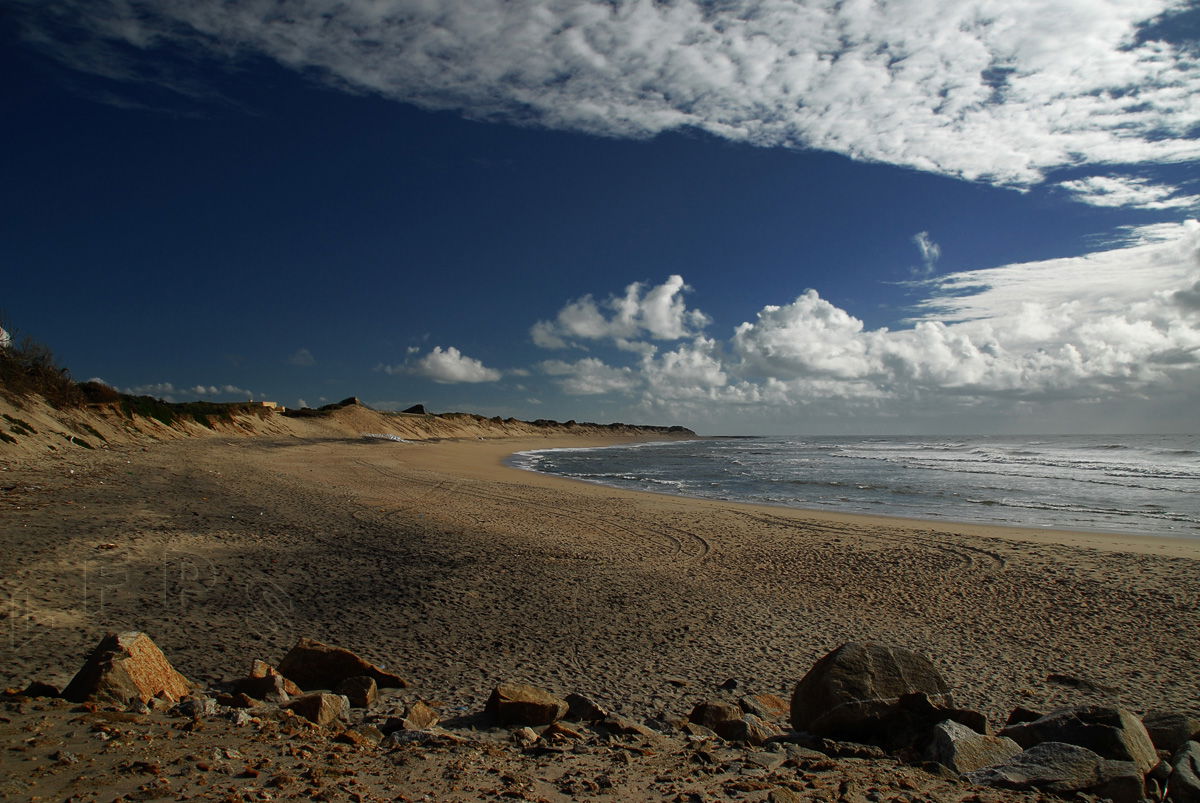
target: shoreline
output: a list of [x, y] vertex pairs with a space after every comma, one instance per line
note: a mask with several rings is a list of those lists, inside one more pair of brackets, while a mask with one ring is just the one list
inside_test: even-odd
[[[645, 441], [632, 440], [628, 442], [573, 446], [567, 445], [516, 450], [498, 460], [503, 467], [518, 471], [623, 492], [774, 511], [790, 511], [803, 518], [851, 521], [890, 527], [907, 527], [950, 534], [962, 534], [1021, 541], [1046, 542], [1106, 550], [1200, 558], [1200, 535], [1157, 535], [1106, 530], [1074, 529], [943, 519], [933, 519], [893, 514], [882, 514], [733, 500], [725, 500], [647, 489], [630, 489], [595, 481], [542, 472], [512, 464], [512, 459], [523, 453], [558, 449], [591, 448], [628, 445], [632, 443], [670, 443], [674, 441]], [[701, 436], [690, 440], [710, 440], [714, 438]]]

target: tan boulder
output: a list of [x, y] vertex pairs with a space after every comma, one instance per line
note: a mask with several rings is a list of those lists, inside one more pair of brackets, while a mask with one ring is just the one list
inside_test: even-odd
[[176, 671], [147, 634], [136, 631], [108, 635], [103, 638], [63, 692], [63, 698], [76, 702], [90, 701], [115, 703], [125, 705], [135, 698], [145, 703], [156, 697], [175, 702], [191, 693], [194, 685]]
[[432, 707], [421, 701], [417, 701], [408, 706], [407, 710], [402, 720], [402, 728], [406, 730], [425, 730], [431, 728], [439, 722], [439, 715]]
[[318, 692], [301, 696], [281, 706], [292, 711], [298, 715], [320, 726], [328, 726], [339, 720], [346, 712], [346, 701], [343, 696]]
[[380, 688], [404, 688], [408, 685], [405, 680], [368, 662], [349, 650], [324, 644], [310, 638], [301, 638], [278, 665], [278, 671], [304, 690], [333, 689], [345, 679], [358, 676], [372, 677]]
[[494, 689], [485, 706], [485, 713], [491, 716], [501, 725], [545, 725], [553, 723], [564, 716], [568, 710], [568, 704], [563, 700], [542, 689], [527, 684], [501, 683]]

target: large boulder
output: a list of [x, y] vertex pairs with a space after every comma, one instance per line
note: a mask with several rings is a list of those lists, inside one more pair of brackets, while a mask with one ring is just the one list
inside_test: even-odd
[[1085, 747], [1059, 742], [1044, 742], [1024, 751], [1003, 763], [967, 773], [965, 777], [968, 782], [1002, 788], [1020, 790], [1036, 790], [1062, 796], [1083, 792], [1110, 799], [1116, 803], [1138, 803], [1144, 798], [1144, 778], [1133, 762], [1106, 759]]
[[125, 705], [135, 698], [145, 703], [158, 696], [173, 703], [190, 694], [194, 686], [174, 668], [146, 633], [132, 631], [119, 634], [108, 634], [100, 642], [62, 693], [63, 698], [76, 702], [93, 701]]
[[841, 646], [818, 661], [794, 688], [790, 708], [791, 723], [795, 729], [821, 736], [869, 741], [878, 734], [880, 723], [899, 714], [901, 697], [922, 693], [934, 707], [953, 707], [950, 688], [934, 665], [925, 657], [904, 648], [870, 643], [851, 642]]
[[278, 671], [304, 690], [334, 689], [342, 681], [352, 677], [365, 676], [372, 677], [380, 688], [404, 688], [408, 685], [405, 680], [368, 662], [349, 650], [324, 644], [310, 638], [301, 638], [278, 665]]
[[930, 740], [925, 750], [924, 759], [939, 763], [959, 774], [964, 774], [985, 767], [1001, 763], [1022, 752], [1021, 746], [1009, 738], [984, 735], [954, 720], [946, 720], [935, 726]]
[[1168, 798], [1176, 803], [1200, 803], [1200, 741], [1187, 741], [1174, 755], [1171, 762], [1172, 768], [1167, 785]]
[[1143, 775], [1151, 770], [1159, 760], [1154, 746], [1142, 722], [1132, 713], [1124, 709], [1101, 706], [1083, 706], [1056, 711], [1036, 720], [1006, 727], [1000, 732], [1027, 749], [1044, 742], [1061, 742], [1084, 747], [1107, 759], [1133, 762]]
[[1156, 749], [1174, 753], [1187, 741], [1200, 741], [1200, 718], [1179, 712], [1169, 711], [1151, 711], [1142, 717], [1142, 721]]
[[548, 725], [563, 717], [567, 713], [569, 706], [565, 701], [542, 689], [527, 684], [501, 683], [494, 689], [485, 706], [485, 712], [502, 726], [517, 725]]

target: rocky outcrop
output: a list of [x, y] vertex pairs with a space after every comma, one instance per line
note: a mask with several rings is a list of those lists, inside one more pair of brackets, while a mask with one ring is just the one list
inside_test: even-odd
[[1134, 762], [1141, 774], [1149, 772], [1159, 760], [1153, 744], [1142, 722], [1133, 714], [1123, 709], [1100, 706], [1084, 706], [1056, 711], [1036, 720], [1007, 727], [1000, 734], [1009, 737], [1027, 749], [1044, 742], [1062, 742], [1087, 748], [1106, 759]]
[[963, 774], [1004, 762], [1023, 751], [1021, 746], [1009, 738], [981, 734], [958, 722], [947, 720], [934, 726], [932, 737], [925, 749], [924, 759], [938, 763], [959, 774]]
[[345, 679], [360, 676], [373, 678], [380, 688], [404, 688], [408, 685], [405, 680], [368, 662], [349, 650], [324, 644], [310, 638], [301, 638], [279, 664], [278, 671], [304, 690], [332, 690]]
[[949, 687], [934, 665], [925, 657], [904, 648], [868, 643], [851, 642], [843, 645], [819, 660], [795, 687], [791, 700], [790, 717], [794, 728], [817, 735], [874, 742], [878, 740], [881, 724], [902, 712], [901, 697], [922, 693], [934, 707], [953, 707], [952, 698]]
[[145, 703], [156, 697], [175, 702], [192, 692], [193, 685], [174, 668], [146, 633], [132, 631], [119, 634], [109, 634], [104, 637], [62, 693], [63, 698], [77, 702], [91, 701], [116, 703], [124, 705], [134, 699]]
[[969, 782], [1002, 788], [1021, 790], [1036, 790], [1065, 796], [1078, 792], [1082, 792], [1110, 799], [1116, 803], [1137, 803], [1142, 800], [1144, 792], [1143, 775], [1132, 762], [1107, 759], [1084, 747], [1060, 742], [1044, 742], [1024, 751], [1006, 762], [969, 773], [965, 777]]
[[499, 725], [548, 725], [561, 718], [567, 713], [569, 706], [565, 701], [542, 689], [524, 684], [503, 683], [494, 688], [485, 706], [485, 713], [494, 719]]

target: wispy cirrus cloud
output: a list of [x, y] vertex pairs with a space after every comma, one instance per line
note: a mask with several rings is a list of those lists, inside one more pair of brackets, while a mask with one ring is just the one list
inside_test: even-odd
[[220, 386], [199, 384], [192, 386], [177, 386], [170, 382], [158, 382], [123, 388], [120, 388], [121, 392], [132, 395], [150, 395], [168, 402], [188, 401], [198, 399], [204, 400], [225, 397], [221, 400], [229, 400], [228, 397], [236, 397], [240, 400], [258, 398], [262, 398], [262, 394], [256, 394], [249, 390], [230, 384]]
[[1089, 205], [1104, 207], [1123, 207], [1153, 210], [1186, 209], [1200, 206], [1200, 195], [1189, 195], [1174, 186], [1155, 183], [1143, 178], [1123, 176], [1093, 176], [1082, 179], [1061, 182], [1057, 185], [1065, 190], [1078, 200]]
[[[147, 80], [194, 89], [176, 77], [145, 69], [142, 56], [170, 46], [226, 64], [262, 56], [340, 87], [477, 118], [621, 137], [649, 137], [664, 131], [690, 129], [753, 145], [824, 149], [860, 159], [1011, 186], [1033, 186], [1053, 169], [1086, 165], [1141, 165], [1182, 162], [1200, 157], [1195, 97], [1200, 96], [1200, 64], [1189, 47], [1169, 41], [1170, 17], [1189, 8], [1182, 0], [934, 0], [887, 3], [808, 1], [766, 3], [747, 0], [713, 3], [462, 1], [290, 0], [285, 4], [103, 0], [62, 0], [51, 5], [27, 0], [19, 4], [25, 36], [75, 68], [124, 80]], [[1080, 186], [1084, 199], [1100, 197]]]

